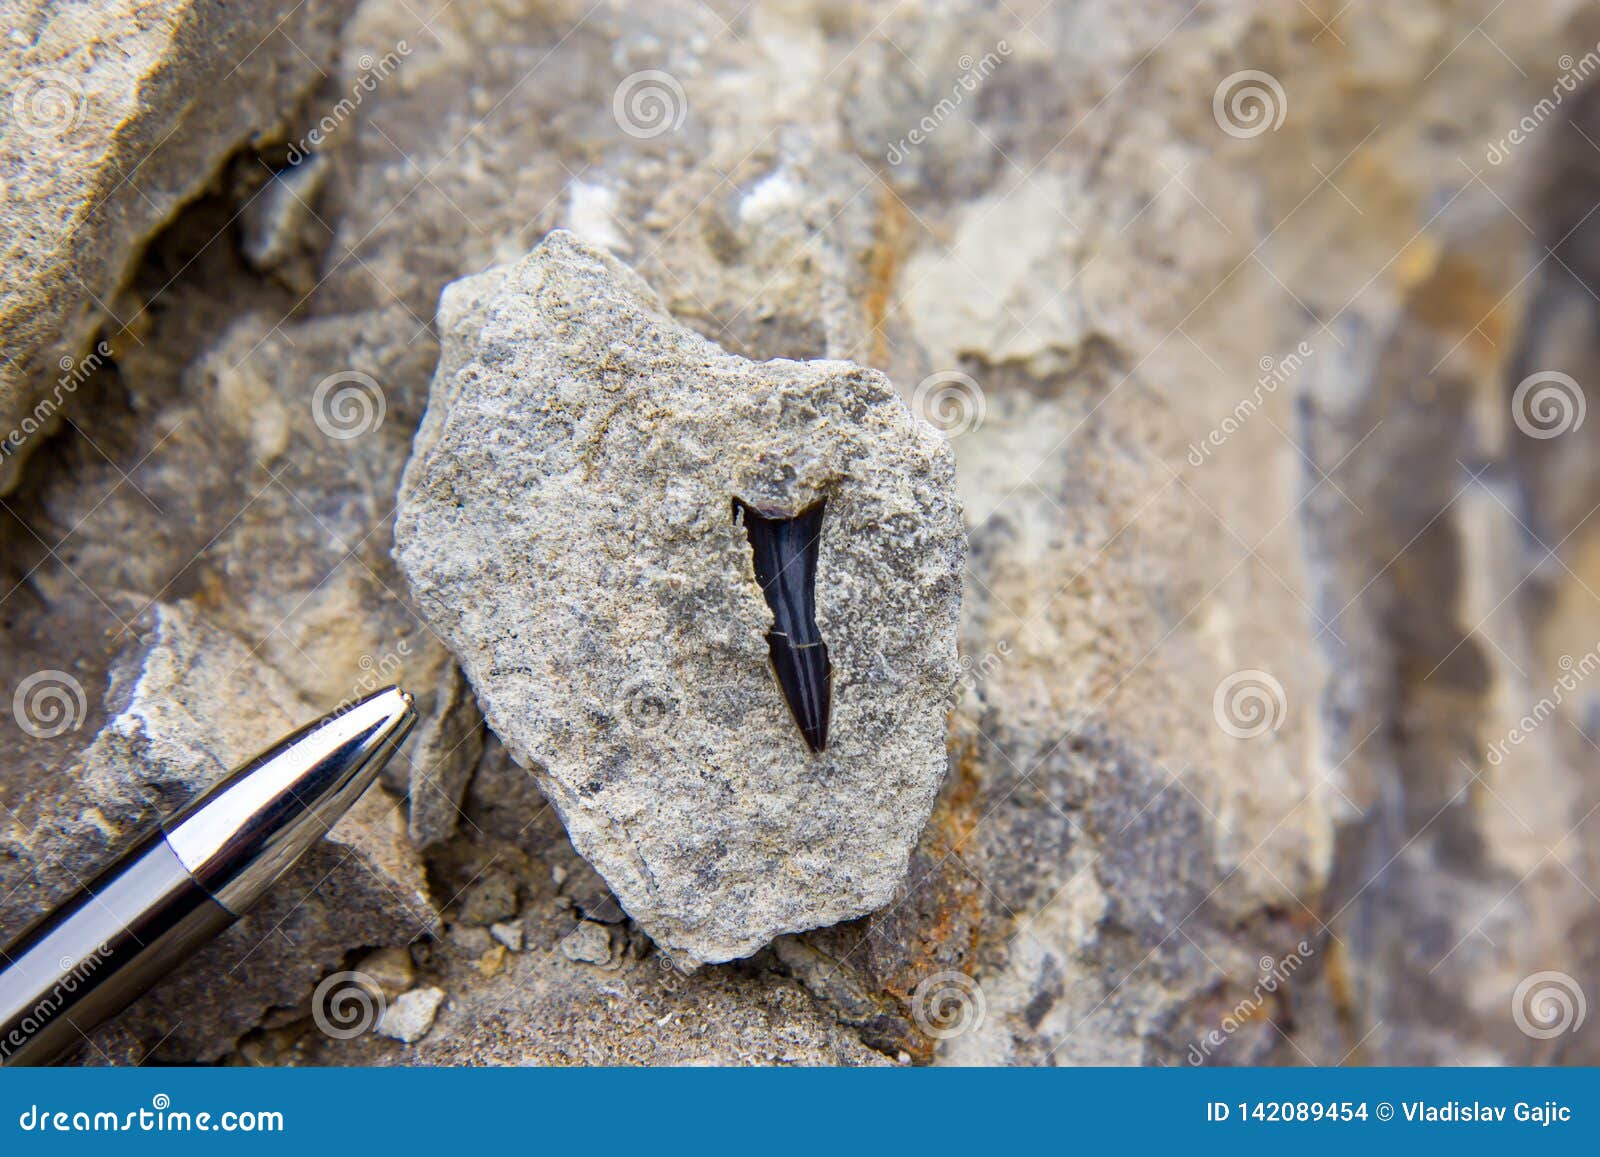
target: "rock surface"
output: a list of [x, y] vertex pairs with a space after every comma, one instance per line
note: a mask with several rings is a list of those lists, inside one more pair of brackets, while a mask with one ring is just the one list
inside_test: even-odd
[[0, 129], [0, 246], [8, 276], [0, 287], [0, 447], [0, 494], [12, 487], [17, 466], [40, 432], [52, 430], [77, 409], [70, 404], [80, 381], [77, 364], [100, 325], [134, 326], [146, 306], [116, 300], [146, 239], [210, 181], [228, 154], [249, 138], [271, 136], [302, 95], [320, 80], [355, 0], [266, 0], [240, 5], [218, 0], [121, 1], [86, 5], [20, 0], [7, 6], [8, 39], [0, 44], [0, 90], [7, 94]]
[[[954, 683], [964, 541], [947, 442], [913, 417], [882, 376], [843, 362], [747, 362], [672, 322], [649, 289], [617, 260], [556, 231], [524, 260], [445, 290], [442, 368], [401, 489], [395, 552], [422, 612], [462, 662], [489, 723], [557, 807], [576, 848], [597, 867], [631, 917], [686, 966], [748, 956], [779, 934], [855, 919], [890, 899], [945, 774], [947, 696]], [[756, 581], [749, 542], [732, 515], [735, 501], [791, 514], [825, 501], [816, 613], [835, 671], [832, 742], [822, 754], [807, 749], [767, 661], [772, 615]]]

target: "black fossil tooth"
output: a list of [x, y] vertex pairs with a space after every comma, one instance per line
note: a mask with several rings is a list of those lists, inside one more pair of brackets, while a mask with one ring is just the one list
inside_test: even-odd
[[768, 515], [735, 498], [735, 518], [741, 511], [753, 554], [755, 574], [775, 620], [767, 637], [772, 665], [792, 713], [808, 745], [815, 753], [825, 750], [831, 705], [831, 664], [815, 620], [815, 586], [825, 499], [794, 516]]

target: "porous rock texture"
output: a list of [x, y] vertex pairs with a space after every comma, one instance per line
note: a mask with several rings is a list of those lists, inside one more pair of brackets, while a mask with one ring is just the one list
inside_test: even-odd
[[[316, 1029], [307, 972], [286, 1000], [260, 978], [245, 999], [195, 986], [173, 1005], [185, 1019], [229, 1017], [230, 1060], [254, 1063], [1248, 1063], [1600, 1062], [1595, 643], [1600, 640], [1595, 401], [1599, 115], [1589, 95], [1600, 14], [1579, 0], [1053, 3], [854, 0], [596, 5], [583, 0], [364, 0], [344, 27], [325, 83], [234, 156], [160, 236], [116, 236], [142, 251], [124, 289], [147, 304], [74, 398], [73, 425], [37, 442], [0, 511], [0, 801], [23, 821], [75, 785], [106, 716], [107, 677], [150, 601], [192, 608], [256, 658], [211, 672], [216, 700], [243, 711], [259, 692], [253, 665], [276, 670], [308, 717], [379, 677], [405, 683], [428, 716], [464, 723], [447, 650], [417, 615], [390, 554], [391, 510], [440, 358], [433, 325], [444, 286], [520, 260], [557, 226], [618, 255], [656, 289], [670, 315], [742, 357], [844, 358], [885, 372], [911, 404], [966, 390], [951, 433], [968, 543], [952, 768], [894, 898], [869, 917], [780, 939], [749, 959], [681, 975], [612, 898], [523, 767], [482, 727], [434, 728], [429, 767], [416, 767], [424, 727], [393, 766], [389, 788], [460, 806], [427, 818], [427, 889], [444, 917], [437, 935], [394, 925], [392, 898], [301, 906], [291, 935], [347, 950], [318, 969], [356, 968], [382, 947], [412, 958], [407, 986], [446, 992], [431, 1031], [411, 1046], [374, 1033], [337, 1041]], [[50, 668], [70, 672], [87, 692], [80, 728], [43, 739], [4, 715], [22, 681]], [[1559, 370], [1589, 389], [1587, 421], [1547, 439], [1528, 434], [1512, 403], [1521, 380]], [[1581, 1030], [1529, 1035], [1512, 1001], [1526, 980], [1555, 971], [1587, 990]], [[382, 420], [340, 439], [314, 421], [318, 384], [351, 370], [369, 376], [385, 403]], [[301, 139], [342, 103], [354, 107], [318, 152], [329, 164], [264, 192], [280, 210], [241, 216], [284, 139]], [[216, 1053], [146, 1022], [109, 1059], [185, 1060]], [[277, 933], [213, 962], [208, 977], [267, 952], [302, 959]], [[44, 858], [14, 839], [0, 861], [7, 889]], [[1230, 82], [1256, 84], [1260, 122], [1233, 119]], [[664, 117], [642, 120], [628, 94], [654, 79]], [[361, 79], [401, 41], [411, 50], [370, 89]], [[137, 766], [99, 782], [137, 804]], [[483, 920], [522, 930], [520, 951], [497, 939]], [[100, 843], [68, 865], [92, 871]]]
[[[667, 318], [658, 297], [615, 258], [556, 230], [522, 261], [446, 288], [440, 374], [401, 489], [395, 551], [421, 611], [461, 661], [489, 723], [556, 807], [576, 848], [597, 867], [630, 916], [686, 967], [748, 956], [776, 936], [856, 918], [890, 900], [947, 769], [946, 717], [954, 681], [964, 542], [948, 441], [906, 407], [883, 375], [843, 361], [748, 361]], [[816, 613], [833, 669], [831, 743], [819, 754], [805, 745], [767, 660], [771, 616], [734, 501], [790, 516], [824, 501]]]

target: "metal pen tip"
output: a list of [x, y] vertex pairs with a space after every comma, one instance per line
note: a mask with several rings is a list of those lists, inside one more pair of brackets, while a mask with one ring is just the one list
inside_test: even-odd
[[168, 843], [197, 882], [229, 910], [241, 914], [318, 839], [322, 838], [370, 785], [417, 720], [412, 695], [391, 686], [309, 724], [239, 768], [164, 824]]

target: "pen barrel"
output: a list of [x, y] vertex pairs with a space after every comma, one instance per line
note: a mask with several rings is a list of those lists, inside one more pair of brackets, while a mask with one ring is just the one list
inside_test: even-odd
[[79, 1045], [94, 1027], [113, 1016], [171, 971], [173, 965], [237, 919], [195, 881], [158, 829], [76, 895], [24, 933], [0, 955], [0, 1065], [48, 1064]]

